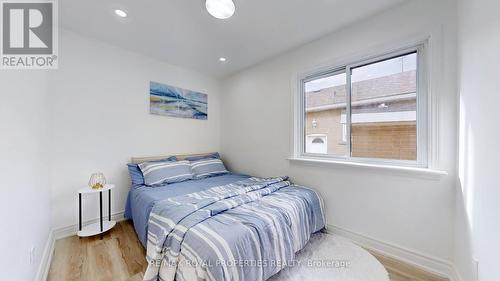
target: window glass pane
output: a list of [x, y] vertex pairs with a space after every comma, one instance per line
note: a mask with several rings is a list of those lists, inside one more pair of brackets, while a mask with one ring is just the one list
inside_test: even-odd
[[417, 111], [417, 52], [352, 69], [351, 84], [351, 127], [352, 157], [376, 158], [406, 160], [417, 160], [417, 127], [416, 123]]
[[346, 143], [345, 115], [346, 109], [346, 73], [335, 74], [309, 81], [304, 84], [305, 94], [305, 153], [328, 154], [338, 156], [347, 157], [348, 153], [348, 147]]

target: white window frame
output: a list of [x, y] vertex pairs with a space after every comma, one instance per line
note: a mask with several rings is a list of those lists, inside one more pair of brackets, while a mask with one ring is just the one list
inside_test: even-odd
[[[350, 163], [370, 164], [394, 166], [425, 168], [430, 168], [429, 157], [429, 122], [430, 118], [429, 93], [429, 88], [427, 76], [427, 66], [428, 62], [426, 56], [427, 42], [422, 42], [411, 46], [357, 60], [353, 60], [349, 63], [323, 68], [320, 70], [298, 76], [298, 88], [296, 94], [294, 108], [295, 117], [294, 120], [294, 131], [293, 159], [302, 160], [310, 159], [315, 161], [320, 160]], [[415, 161], [407, 160], [385, 159], [374, 158], [352, 157], [351, 152], [351, 74], [353, 68], [404, 55], [417, 51], [417, 158]], [[304, 87], [305, 83], [323, 77], [337, 74], [346, 72], [346, 90], [347, 144], [348, 154], [346, 157], [326, 154], [314, 154], [306, 152], [305, 121], [305, 91]]]

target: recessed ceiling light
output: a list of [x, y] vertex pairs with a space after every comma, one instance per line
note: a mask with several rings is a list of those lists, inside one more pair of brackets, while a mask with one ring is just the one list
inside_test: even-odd
[[116, 9], [115, 12], [115, 14], [119, 16], [120, 17], [124, 18], [127, 17], [127, 13], [125, 11], [118, 9]]
[[234, 15], [235, 9], [235, 5], [233, 1], [231, 0], [206, 0], [206, 8], [209, 13], [214, 17], [220, 19], [225, 19], [229, 18]]
[[222, 57], [220, 57], [219, 60], [221, 62], [225, 62], [228, 60], [226, 58]]

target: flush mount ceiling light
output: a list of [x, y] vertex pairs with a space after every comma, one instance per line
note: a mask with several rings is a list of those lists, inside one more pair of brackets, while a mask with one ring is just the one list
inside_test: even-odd
[[206, 8], [209, 13], [214, 17], [220, 19], [225, 19], [229, 18], [234, 14], [235, 10], [235, 5], [233, 1], [231, 0], [206, 0]]
[[114, 11], [117, 16], [118, 14], [118, 16], [123, 18], [127, 17], [127, 13], [125, 11], [118, 9], [117, 9]]
[[219, 60], [221, 62], [226, 62], [227, 59], [223, 57], [220, 57]]

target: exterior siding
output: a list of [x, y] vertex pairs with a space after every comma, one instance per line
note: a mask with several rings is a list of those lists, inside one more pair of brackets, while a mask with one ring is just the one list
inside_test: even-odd
[[[347, 145], [342, 142], [342, 134], [341, 113], [341, 109], [334, 109], [336, 110], [331, 110], [307, 113], [306, 118], [306, 135], [317, 134], [322, 134], [327, 136], [327, 140], [328, 154], [339, 155], [347, 155]], [[315, 119], [317, 123], [317, 128], [313, 128], [312, 123]]]
[[393, 122], [389, 123], [352, 124], [352, 157], [378, 158], [404, 160], [416, 160], [417, 155], [416, 134], [416, 122]]
[[[416, 122], [388, 122], [384, 123], [363, 123], [353, 124], [352, 129], [352, 157], [378, 158], [404, 160], [416, 160], [417, 153], [416, 134]], [[342, 138], [341, 109], [330, 110], [317, 112], [311, 112], [306, 114], [306, 135], [316, 134], [327, 135], [327, 140], [328, 154], [343, 156], [347, 154], [347, 145], [342, 142]], [[312, 124], [315, 119], [317, 127], [313, 128]]]

